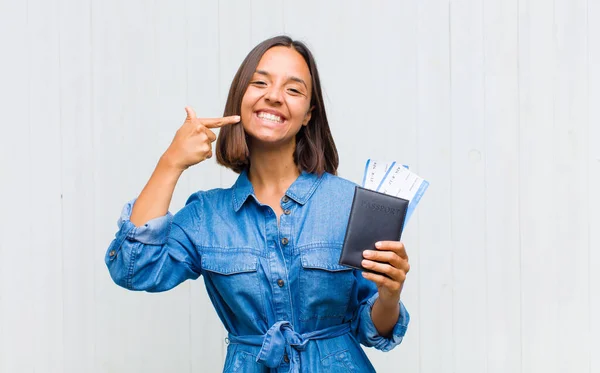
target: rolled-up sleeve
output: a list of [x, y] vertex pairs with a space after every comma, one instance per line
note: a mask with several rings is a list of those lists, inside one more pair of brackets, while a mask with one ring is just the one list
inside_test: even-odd
[[389, 337], [381, 336], [378, 332], [373, 322], [371, 314], [372, 308], [379, 296], [376, 286], [370, 281], [365, 279], [359, 271], [357, 271], [359, 305], [356, 317], [354, 318], [353, 327], [360, 343], [368, 347], [373, 347], [382, 351], [389, 351], [401, 343], [407, 330], [410, 319], [409, 313], [402, 302], [399, 303], [400, 307], [398, 319]]
[[200, 274], [200, 258], [192, 239], [185, 228], [197, 225], [199, 200], [193, 196], [188, 199], [185, 207], [174, 216], [170, 212], [164, 216], [153, 219], [141, 226], [137, 227], [130, 221], [131, 212], [136, 200], [129, 201], [123, 208], [117, 224], [118, 230], [106, 252], [105, 261], [111, 277], [116, 284], [130, 290], [154, 292], [166, 291], [176, 286], [187, 279], [197, 279]]

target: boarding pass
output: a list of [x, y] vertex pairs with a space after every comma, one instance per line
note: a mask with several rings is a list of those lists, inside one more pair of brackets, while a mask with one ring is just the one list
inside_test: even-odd
[[365, 188], [369, 189], [408, 200], [409, 204], [404, 224], [406, 224], [414, 211], [423, 195], [429, 186], [429, 182], [410, 170], [408, 165], [400, 164], [394, 161], [381, 161], [368, 159], [365, 168], [362, 185]]

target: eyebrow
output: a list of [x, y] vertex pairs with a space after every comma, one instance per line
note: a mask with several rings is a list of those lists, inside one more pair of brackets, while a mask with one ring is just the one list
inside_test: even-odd
[[[290, 80], [300, 83], [304, 85], [307, 90], [308, 88], [306, 82], [302, 79], [298, 77], [294, 76], [290, 76], [289, 79]], [[255, 73], [269, 77], [272, 76], [267, 71], [263, 70], [256, 70]]]

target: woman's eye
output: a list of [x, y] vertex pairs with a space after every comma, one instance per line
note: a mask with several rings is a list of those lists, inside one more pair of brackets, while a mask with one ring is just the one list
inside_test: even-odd
[[250, 83], [254, 85], [264, 86], [267, 84], [263, 81], [254, 81], [252, 82]]
[[289, 91], [295, 94], [300, 94], [302, 93], [298, 90], [294, 88], [290, 88]]

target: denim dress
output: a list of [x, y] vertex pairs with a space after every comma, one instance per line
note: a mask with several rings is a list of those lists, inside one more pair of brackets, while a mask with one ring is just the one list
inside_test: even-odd
[[379, 335], [371, 319], [371, 309], [378, 296], [376, 285], [362, 277], [361, 272], [338, 264], [356, 184], [328, 173], [320, 175], [303, 172], [288, 189], [280, 202], [283, 210], [279, 223], [273, 210], [256, 199], [252, 186], [244, 170], [231, 188], [196, 192], [190, 196], [183, 208], [174, 215], [168, 213], [137, 228], [129, 221], [134, 199], [125, 205], [118, 223], [118, 230], [106, 253], [105, 260], [112, 279], [118, 285], [134, 291], [160, 292], [168, 290], [188, 279], [197, 279], [202, 274], [210, 300], [229, 335], [224, 372], [373, 372], [374, 368], [359, 344], [387, 352], [402, 342], [409, 322], [409, 315], [401, 301], [398, 321], [389, 337]]

